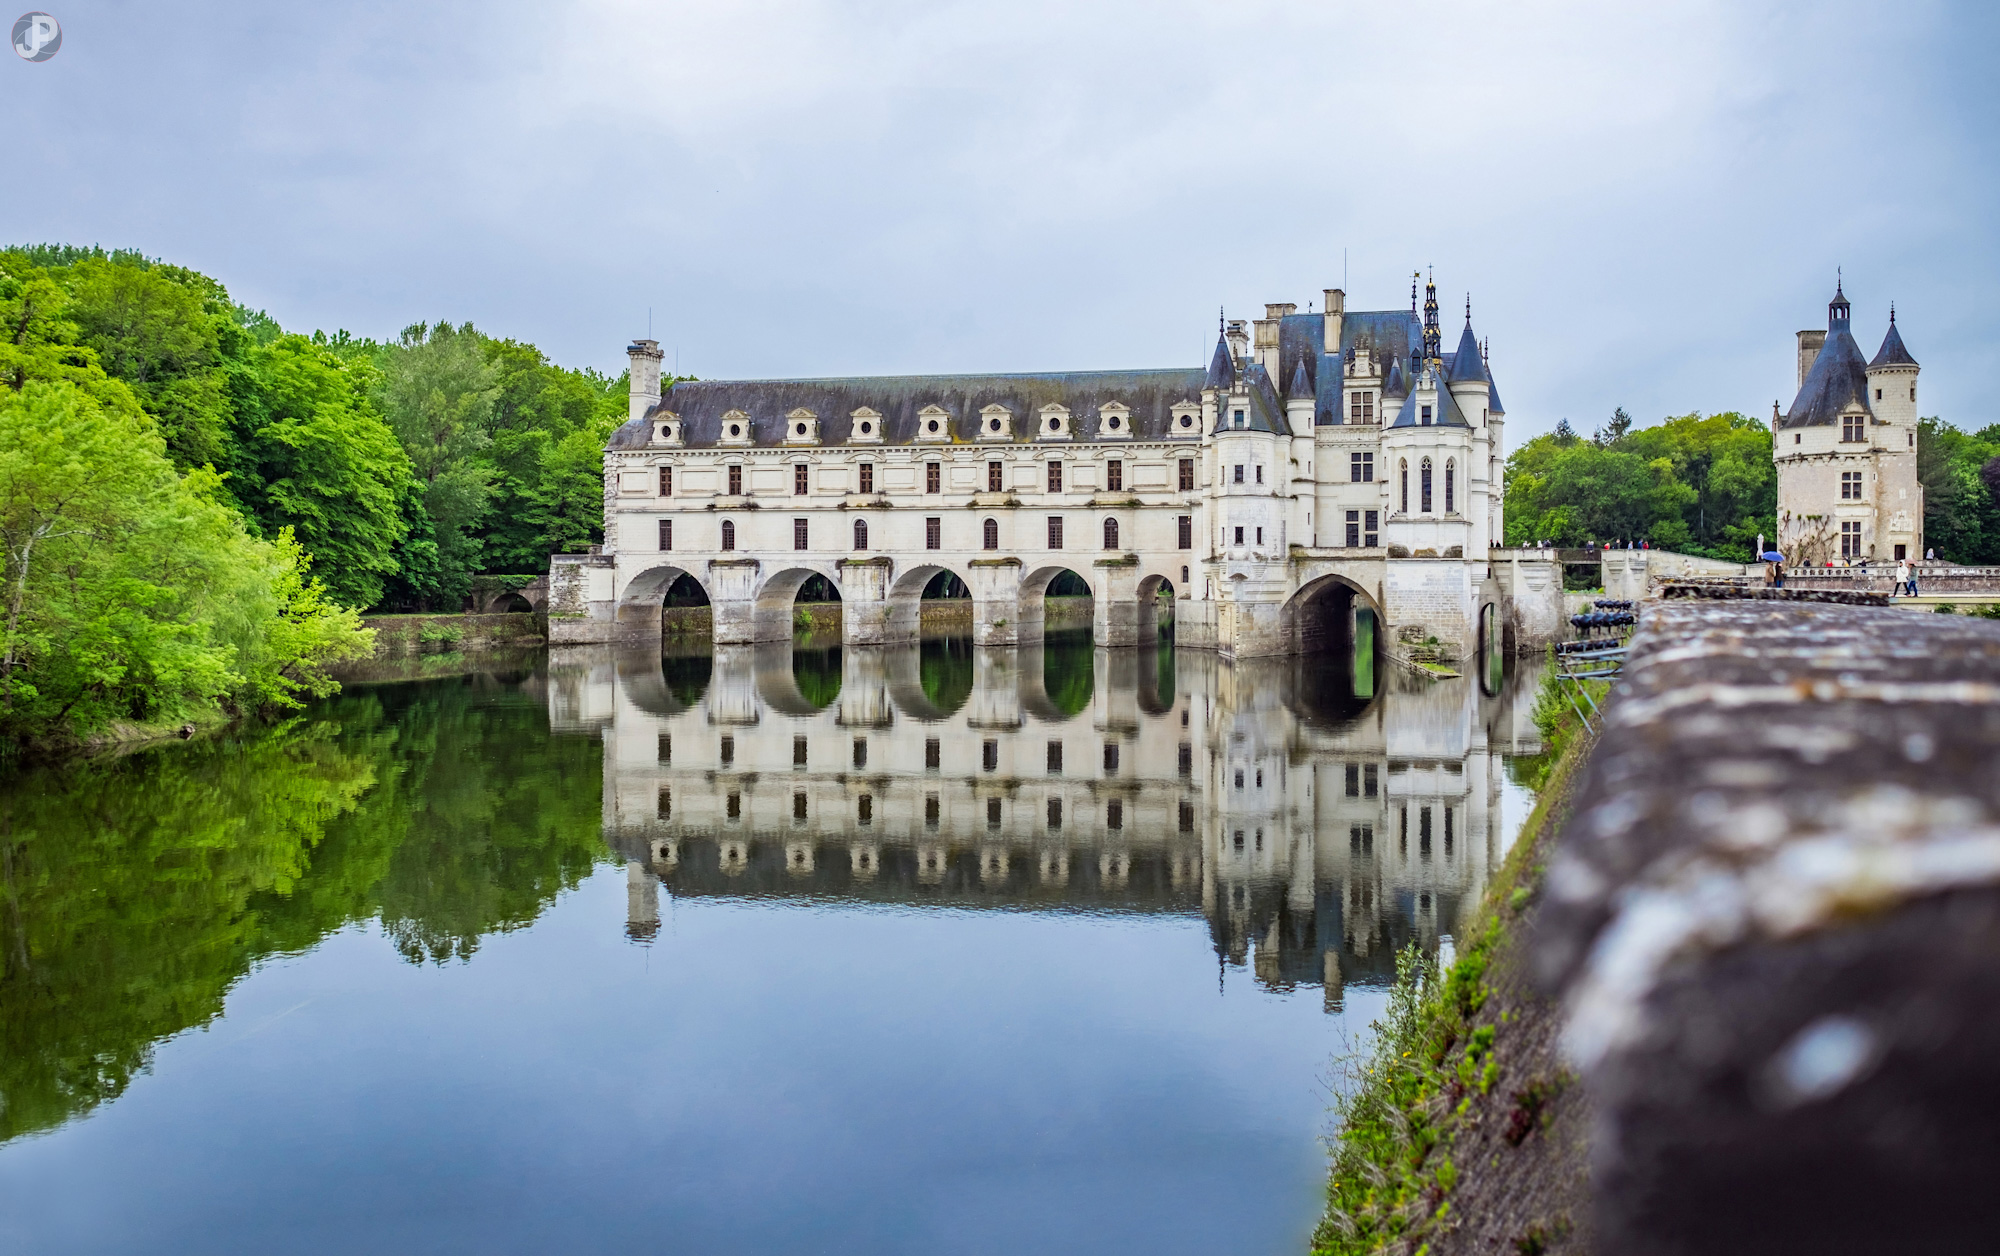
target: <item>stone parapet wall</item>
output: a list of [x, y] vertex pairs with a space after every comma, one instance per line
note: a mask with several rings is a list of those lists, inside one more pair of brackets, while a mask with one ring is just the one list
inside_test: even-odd
[[1594, 1250], [1646, 1256], [1783, 1251], [1985, 1250], [1991, 1246], [2000, 1151], [1985, 1116], [2000, 1103], [2000, 771], [2000, 623], [1848, 603], [1880, 596], [1845, 590], [1807, 594], [1703, 585], [1701, 595], [1650, 604], [1549, 869], [1538, 922], [1537, 969], [1564, 1000], [1563, 1040], [1595, 1111], [1591, 1148]]
[[488, 614], [424, 614], [363, 616], [363, 625], [375, 631], [374, 660], [502, 647], [539, 645], [547, 639], [544, 620], [541, 615], [520, 612]]

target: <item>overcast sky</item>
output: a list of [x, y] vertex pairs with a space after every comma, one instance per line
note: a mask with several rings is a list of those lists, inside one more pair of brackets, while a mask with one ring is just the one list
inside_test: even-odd
[[411, 321], [446, 318], [537, 343], [560, 363], [622, 370], [624, 344], [648, 327], [683, 371], [707, 378], [1197, 366], [1212, 348], [1217, 307], [1252, 318], [1268, 300], [1306, 304], [1345, 279], [1351, 308], [1406, 306], [1412, 269], [1433, 266], [1448, 313], [1469, 294], [1519, 441], [1567, 417], [1586, 431], [1621, 403], [1644, 422], [1687, 410], [1768, 412], [1794, 393], [1793, 331], [1820, 325], [1840, 265], [1864, 350], [1875, 351], [1892, 301], [1925, 380], [1923, 408], [1972, 429], [2000, 419], [1981, 382], [2000, 375], [2000, 121], [1991, 56], [2000, 43], [2000, 5], [1496, 0], [1396, 4], [1042, 0], [706, 3], [52, 3], [65, 43], [47, 64], [0, 58], [0, 240], [130, 247], [208, 272], [289, 327], [389, 336]]

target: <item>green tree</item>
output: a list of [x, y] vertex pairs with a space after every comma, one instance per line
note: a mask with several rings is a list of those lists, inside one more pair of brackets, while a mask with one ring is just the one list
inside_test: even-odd
[[429, 606], [455, 605], [469, 590], [472, 576], [482, 569], [484, 542], [481, 530], [488, 514], [497, 473], [489, 456], [496, 372], [485, 360], [481, 338], [469, 322], [457, 328], [441, 323], [407, 327], [396, 345], [383, 352], [383, 410], [409, 457], [420, 489], [424, 528], [414, 520], [408, 536], [415, 545], [404, 557], [400, 592], [405, 599]]
[[221, 331], [229, 326], [227, 294], [212, 280], [183, 268], [151, 264], [135, 257], [91, 256], [78, 261], [65, 276], [75, 323], [105, 371], [129, 384], [158, 423], [172, 460], [181, 468], [226, 462], [231, 417], [218, 368], [222, 357]]

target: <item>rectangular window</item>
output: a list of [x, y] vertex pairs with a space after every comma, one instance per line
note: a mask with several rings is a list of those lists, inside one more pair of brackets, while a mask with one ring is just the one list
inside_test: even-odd
[[1062, 463], [1057, 460], [1050, 460], [1047, 464], [1047, 491], [1051, 493], [1058, 493], [1063, 491], [1063, 472]]
[[794, 495], [806, 495], [808, 491], [809, 465], [803, 463], [794, 465], [794, 484], [793, 491]]
[[1379, 543], [1378, 532], [1379, 512], [1374, 510], [1364, 511], [1364, 522], [1363, 545], [1370, 548], [1377, 547]]
[[794, 540], [794, 549], [802, 551], [808, 549], [808, 520], [804, 518], [795, 518], [793, 522]]
[[1372, 452], [1353, 452], [1350, 457], [1350, 478], [1352, 482], [1361, 483], [1373, 482], [1374, 457]]
[[737, 792], [731, 792], [726, 795], [725, 806], [726, 819], [734, 821], [741, 819], [741, 795]]
[[1374, 764], [1367, 764], [1364, 770], [1364, 796], [1372, 798], [1377, 796], [1379, 784], [1378, 765]]
[[941, 548], [941, 517], [928, 517], [925, 522], [926, 536], [926, 548], [930, 550], [936, 550]]
[[1114, 774], [1119, 770], [1120, 750], [1118, 743], [1113, 742], [1105, 742], [1103, 748], [1103, 769], [1106, 774]]
[[1059, 741], [1049, 741], [1046, 745], [1046, 769], [1049, 775], [1056, 775], [1061, 773], [1063, 769], [1063, 743]]
[[1423, 405], [1420, 409], [1420, 421], [1422, 425], [1431, 425], [1433, 416], [1433, 407], [1429, 405]]
[[[1179, 549], [1187, 550], [1192, 548], [1192, 520], [1190, 516], [1178, 516], [1177, 521], [1177, 540]], [[1185, 575], [1183, 580], [1185, 584]]]
[[941, 811], [939, 795], [934, 793], [926, 795], [925, 806], [925, 824], [927, 829], [934, 831], [939, 828]]
[[930, 462], [925, 464], [925, 493], [935, 494], [941, 492], [941, 464], [937, 462]]
[[1431, 857], [1432, 837], [1432, 807], [1424, 806], [1419, 809], [1419, 857], [1427, 861]]
[[1121, 800], [1108, 800], [1106, 806], [1106, 829], [1111, 830], [1122, 830], [1123, 824], [1123, 808]]
[[1241, 464], [1236, 464], [1233, 468], [1233, 482], [1237, 484], [1241, 484], [1245, 482], [1245, 467]]
[[870, 462], [863, 462], [858, 465], [858, 491], [863, 494], [872, 494], [874, 490], [874, 464]]
[[1841, 558], [1857, 558], [1862, 556], [1861, 525], [1859, 521], [1841, 522]]
[[1245, 427], [1245, 411], [1241, 410], [1234, 410], [1232, 416], [1232, 425], [1234, 428], [1241, 429]]
[[670, 787], [663, 786], [658, 789], [656, 799], [656, 819], [663, 821], [672, 820], [672, 796]]
[[1114, 459], [1107, 462], [1106, 469], [1106, 487], [1108, 491], [1123, 491], [1122, 461]]
[[663, 519], [658, 522], [658, 547], [662, 552], [671, 551], [673, 547], [673, 521], [669, 519]]
[[730, 464], [727, 469], [727, 493], [731, 496], [742, 496], [743, 482], [743, 467], [739, 464]]
[[1052, 517], [1047, 519], [1047, 545], [1050, 550], [1057, 550], [1063, 548], [1063, 521], [1061, 517]]
[[1182, 800], [1178, 807], [1178, 828], [1181, 833], [1190, 833], [1194, 831], [1195, 823], [1195, 809], [1191, 803]]
[[1003, 810], [1001, 800], [997, 798], [987, 800], [987, 823], [989, 828], [997, 828], [1001, 826]]
[[1840, 499], [1845, 500], [1862, 500], [1862, 472], [1842, 472], [1840, 479]]
[[857, 797], [857, 821], [860, 826], [872, 826], [873, 810], [873, 800], [871, 794], [862, 794]]
[[806, 793], [797, 790], [792, 797], [792, 816], [795, 823], [803, 823], [808, 817], [808, 799]]
[[1346, 797], [1355, 798], [1360, 796], [1360, 765], [1351, 763], [1344, 765], [1344, 793]]
[[1047, 827], [1052, 830], [1062, 828], [1062, 803], [1060, 799], [1050, 799], [1047, 803]]
[[998, 740], [988, 739], [982, 742], [982, 770], [989, 772], [996, 771], [999, 765]]
[[868, 758], [868, 740], [864, 737], [854, 739], [852, 745], [852, 765], [854, 769], [861, 770], [867, 768]]
[[668, 466], [660, 466], [658, 470], [658, 495], [663, 497], [672, 495], [672, 468]]
[[1361, 543], [1360, 512], [1356, 510], [1350, 510], [1346, 512], [1345, 528], [1345, 545], [1350, 548], [1360, 547]]
[[1362, 393], [1357, 391], [1349, 393], [1349, 421], [1353, 423], [1361, 422]]
[[663, 766], [670, 766], [672, 761], [672, 735], [663, 733], [657, 736], [656, 749], [656, 758], [658, 763]]
[[988, 461], [987, 466], [987, 491], [996, 493], [1004, 491], [1004, 480], [1003, 463], [999, 461]]
[[1844, 415], [1842, 421], [1843, 431], [1842, 442], [1860, 442], [1864, 440], [1865, 416], [1855, 415]]
[[1256, 540], [1256, 544], [1261, 545], [1264, 543], [1264, 529], [1260, 527], [1255, 529]]
[[1363, 392], [1361, 396], [1362, 402], [1362, 422], [1367, 423], [1375, 423], [1375, 400], [1373, 392]]
[[934, 771], [939, 769], [941, 765], [941, 738], [928, 738], [925, 742], [925, 769]]
[[1244, 544], [1244, 539], [1245, 529], [1240, 526], [1234, 527], [1234, 544], [1239, 547]]
[[808, 762], [808, 739], [803, 736], [795, 736], [793, 740], [792, 753], [792, 763], [794, 767], [806, 767]]
[[1190, 458], [1183, 458], [1178, 461], [1179, 485], [1179, 490], [1185, 492], [1195, 490], [1195, 461]]
[[1185, 777], [1191, 776], [1193, 765], [1192, 743], [1183, 742], [1178, 745], [1178, 774]]
[[1261, 464], [1256, 466], [1256, 470], [1255, 479], [1256, 483], [1260, 484], [1264, 483], [1264, 468]]
[[1906, 556], [1906, 545], [1902, 544], [1898, 544], [1894, 546], [1894, 559], [1899, 562], [1905, 560]]

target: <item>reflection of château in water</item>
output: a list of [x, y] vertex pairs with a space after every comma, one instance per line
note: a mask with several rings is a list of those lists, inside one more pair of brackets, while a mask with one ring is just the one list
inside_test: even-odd
[[550, 705], [556, 730], [600, 731], [605, 743], [604, 829], [631, 874], [628, 931], [643, 940], [658, 930], [658, 885], [686, 896], [751, 896], [1009, 909], [1203, 913], [1220, 954], [1272, 986], [1325, 983], [1331, 1007], [1344, 980], [1386, 978], [1403, 943], [1434, 947], [1478, 896], [1498, 857], [1501, 756], [1539, 750], [1519, 673], [1490, 696], [1473, 680], [1421, 681], [1394, 673], [1372, 699], [1340, 660], [1324, 656], [1225, 663], [1208, 653], [1093, 648], [1087, 636], [1033, 647], [976, 649], [956, 638], [894, 648], [721, 647], [686, 657], [594, 646], [558, 650], [551, 656]]

